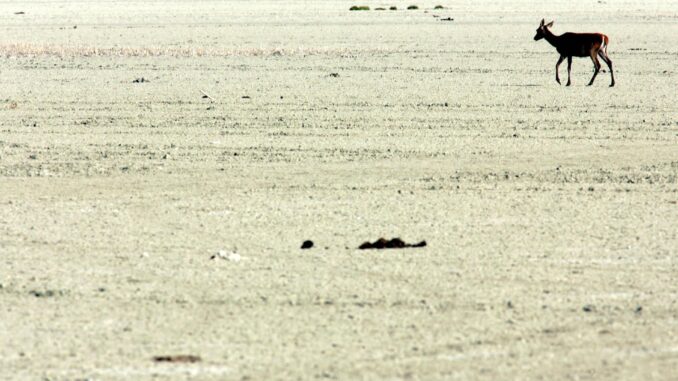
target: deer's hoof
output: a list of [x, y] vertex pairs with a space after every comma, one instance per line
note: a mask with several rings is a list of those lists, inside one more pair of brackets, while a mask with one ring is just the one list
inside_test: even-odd
[[570, 85], [571, 87], [571, 83], [569, 82], [565, 85], [569, 87]]
[[615, 85], [613, 82], [612, 85], [611, 83], [609, 87], [614, 87]]

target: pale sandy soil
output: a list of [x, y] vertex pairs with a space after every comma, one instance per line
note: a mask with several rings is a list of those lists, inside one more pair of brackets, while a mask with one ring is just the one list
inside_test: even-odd
[[[419, 11], [347, 12], [356, 2], [334, 1], [0, 2], [0, 380], [131, 380], [412, 379], [675, 380], [678, 373], [678, 69], [678, 4], [674, 1], [440, 1], [448, 10], [432, 11], [437, 2], [419, 2]], [[617, 68], [618, 87], [608, 89], [609, 73], [601, 73], [593, 87], [586, 87], [592, 71], [589, 60], [575, 59], [572, 88], [559, 87], [554, 81], [555, 49], [532, 38], [540, 18], [556, 19], [555, 31], [603, 31], [611, 37], [609, 52]], [[424, 249], [364, 252], [356, 246], [382, 236], [429, 242]], [[194, 354], [203, 360], [193, 364], [155, 364], [153, 355]], [[209, 258], [221, 249], [241, 254], [241, 262]], [[311, 238], [317, 246], [305, 252], [298, 247]], [[432, 15], [456, 18], [442, 23]], [[202, 99], [201, 89], [217, 100]], [[393, 3], [363, 2], [374, 7]]]

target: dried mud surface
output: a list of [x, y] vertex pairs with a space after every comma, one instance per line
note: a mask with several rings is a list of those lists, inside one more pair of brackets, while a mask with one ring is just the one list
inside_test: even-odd
[[[675, 380], [678, 363], [678, 110], [677, 101], [678, 5], [661, 1], [455, 1], [434, 12], [434, 2], [420, 3], [417, 11], [402, 10], [410, 3], [394, 2], [399, 11], [348, 12], [349, 1], [0, 2], [0, 380], [251, 379], [526, 379]], [[590, 88], [591, 62], [576, 58], [570, 89], [554, 83], [555, 50], [532, 39], [539, 20], [556, 18], [555, 31], [603, 31], [611, 37], [609, 53], [616, 67], [617, 87], [608, 89], [609, 73], [602, 73]], [[357, 246], [379, 236], [429, 244], [417, 249], [362, 251]], [[313, 249], [299, 249], [306, 239], [314, 240]]]

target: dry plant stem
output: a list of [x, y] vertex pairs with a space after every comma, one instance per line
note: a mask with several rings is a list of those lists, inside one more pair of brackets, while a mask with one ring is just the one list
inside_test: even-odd
[[199, 91], [202, 93], [202, 94], [213, 102], [216, 102], [216, 99], [212, 97], [204, 91], [202, 90]]

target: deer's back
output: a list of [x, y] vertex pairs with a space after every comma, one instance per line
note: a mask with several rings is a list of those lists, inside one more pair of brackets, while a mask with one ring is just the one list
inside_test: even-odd
[[572, 33], [568, 32], [558, 37], [563, 41], [558, 49], [559, 54], [566, 56], [588, 57], [593, 50], [597, 50], [602, 45], [605, 38], [604, 34], [598, 33]]

